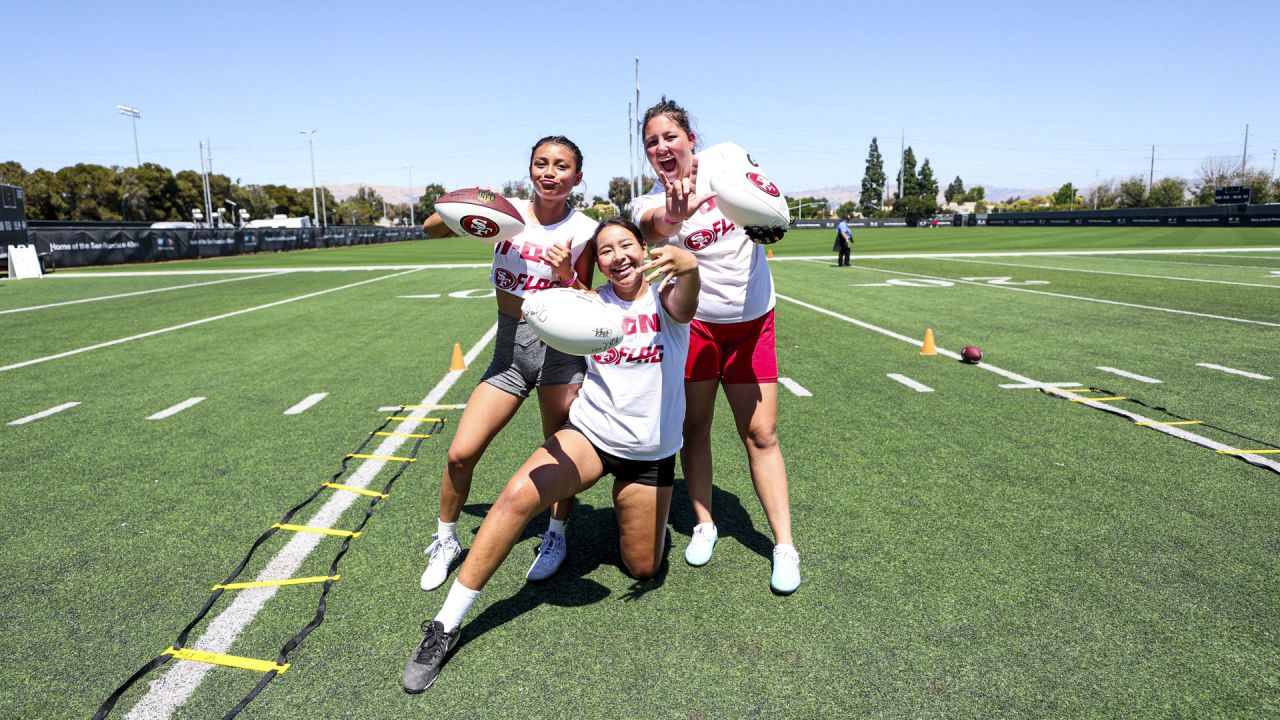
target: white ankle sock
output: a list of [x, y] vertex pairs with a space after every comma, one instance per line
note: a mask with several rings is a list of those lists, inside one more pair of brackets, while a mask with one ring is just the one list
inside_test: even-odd
[[434, 619], [442, 623], [446, 632], [450, 632], [459, 627], [464, 617], [481, 592], [477, 590], [466, 588], [460, 581], [456, 580], [451, 587], [445, 602], [442, 608]]
[[438, 538], [442, 539], [446, 537], [456, 537], [456, 522], [448, 523], [438, 519], [438, 529], [437, 534]]
[[552, 517], [549, 523], [548, 530], [563, 536], [565, 532], [567, 521], [562, 521]]

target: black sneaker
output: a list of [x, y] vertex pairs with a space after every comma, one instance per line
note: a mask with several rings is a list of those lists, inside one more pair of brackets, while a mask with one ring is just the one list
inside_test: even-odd
[[435, 681], [449, 652], [456, 644], [460, 635], [460, 628], [448, 633], [439, 621], [423, 622], [422, 629], [425, 637], [408, 661], [403, 675], [402, 684], [406, 693], [415, 694], [423, 692]]

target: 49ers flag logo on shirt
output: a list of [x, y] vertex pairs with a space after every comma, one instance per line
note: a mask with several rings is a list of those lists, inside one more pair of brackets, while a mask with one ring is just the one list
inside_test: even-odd
[[778, 197], [780, 192], [777, 186], [765, 177], [758, 173], [750, 172], [746, 174], [747, 179], [762, 191], [771, 196]]

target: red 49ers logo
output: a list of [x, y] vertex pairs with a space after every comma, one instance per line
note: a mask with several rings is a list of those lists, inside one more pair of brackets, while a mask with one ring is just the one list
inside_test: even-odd
[[778, 197], [780, 192], [776, 185], [762, 175], [750, 171], [746, 175], [747, 179], [764, 192], [774, 197]]
[[517, 278], [509, 271], [503, 268], [496, 268], [494, 271], [494, 283], [499, 289], [510, 290], [516, 286], [517, 282]]
[[714, 243], [717, 238], [716, 234], [711, 230], [707, 229], [701, 229], [690, 234], [684, 239], [684, 243], [689, 250], [696, 251], [704, 249]]
[[495, 236], [499, 231], [498, 225], [492, 219], [477, 215], [469, 215], [463, 217], [460, 222], [461, 227], [464, 232], [479, 238], [487, 238]]

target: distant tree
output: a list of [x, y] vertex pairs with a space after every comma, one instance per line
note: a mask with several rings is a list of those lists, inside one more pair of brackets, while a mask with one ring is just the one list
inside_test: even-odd
[[139, 167], [126, 167], [121, 169], [118, 175], [121, 191], [122, 214], [129, 220], [138, 220], [157, 221], [183, 218], [176, 205], [178, 198], [178, 188], [175, 178], [169, 169], [154, 163], [148, 162]]
[[1116, 206], [1123, 208], [1147, 207], [1147, 190], [1144, 179], [1139, 175], [1135, 175], [1119, 184]]
[[870, 215], [880, 210], [885, 188], [885, 176], [882, 156], [878, 147], [877, 138], [873, 137], [871, 141], [865, 166], [865, 170], [861, 185], [861, 190], [857, 204], [858, 210], [865, 215]]
[[1196, 172], [1196, 183], [1194, 187], [1195, 198], [1194, 202], [1198, 205], [1212, 205], [1214, 201], [1213, 196], [1216, 188], [1236, 185], [1240, 184], [1240, 163], [1236, 158], [1229, 156], [1214, 156], [1203, 159]]
[[1053, 208], [1066, 210], [1074, 208], [1078, 206], [1083, 206], [1081, 202], [1077, 200], [1078, 193], [1075, 187], [1072, 183], [1065, 183], [1050, 198]]
[[944, 198], [949, 203], [956, 203], [965, 202], [964, 198], [966, 195], [963, 180], [957, 175], [954, 180], [950, 183], [944, 192]]
[[917, 172], [916, 167], [916, 158], [912, 147], [908, 146], [905, 150], [903, 156], [903, 164], [901, 177], [902, 181], [902, 186], [898, 188], [897, 198], [919, 196], [919, 189]]
[[631, 181], [627, 178], [616, 176], [609, 181], [607, 194], [610, 202], [620, 209], [625, 208], [631, 199], [632, 191], [632, 186]]
[[501, 194], [506, 197], [511, 198], [530, 199], [532, 195], [530, 182], [526, 177], [518, 180], [508, 181], [503, 184], [501, 190]]
[[573, 208], [581, 208], [585, 207], [585, 197], [583, 193], [579, 192], [571, 192], [567, 200], [568, 204]]
[[1188, 187], [1187, 181], [1181, 178], [1166, 177], [1154, 183], [1148, 194], [1149, 206], [1154, 207], [1179, 207], [1185, 204]]
[[53, 220], [66, 219], [66, 202], [62, 195], [62, 183], [56, 174], [47, 170], [39, 168], [26, 175], [22, 182], [26, 207], [27, 218], [33, 220]]
[[975, 202], [985, 200], [985, 187], [981, 186], [974, 186], [964, 193], [960, 202]]
[[918, 176], [917, 193], [926, 201], [932, 203], [936, 208], [936, 200], [939, 190], [939, 186], [931, 167], [930, 160], [926, 158], [920, 168]]
[[5, 161], [0, 164], [0, 184], [16, 185], [22, 187], [23, 181], [28, 175], [27, 171], [23, 168], [21, 164], [15, 161]]
[[987, 204], [984, 200], [980, 199], [972, 202], [976, 202], [975, 203], [974, 213], [987, 213], [989, 209]]
[[121, 219], [120, 206], [121, 195], [116, 174], [112, 169], [99, 165], [79, 163], [73, 166], [61, 168], [56, 174], [61, 185], [63, 198], [66, 204], [65, 215], [56, 219], [76, 221], [117, 221]]
[[858, 202], [848, 201], [839, 206], [836, 211], [836, 217], [847, 218], [852, 217], [861, 212], [862, 205]]
[[435, 212], [435, 204], [437, 200], [447, 192], [444, 185], [437, 183], [430, 183], [424, 187], [423, 193], [418, 199], [415, 205], [415, 212], [416, 218], [419, 222], [423, 222]]

